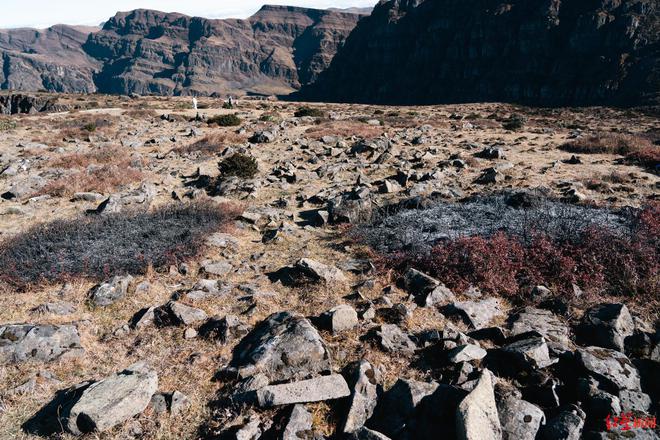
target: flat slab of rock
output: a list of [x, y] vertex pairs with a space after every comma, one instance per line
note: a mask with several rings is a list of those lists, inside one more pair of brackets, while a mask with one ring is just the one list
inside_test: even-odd
[[149, 404], [158, 387], [158, 377], [155, 371], [151, 370], [144, 364], [140, 363], [132, 366], [122, 372], [95, 383], [84, 390], [80, 398], [71, 408], [66, 425], [68, 431], [77, 435], [92, 432], [103, 432], [141, 413]]
[[598, 380], [605, 380], [608, 384], [612, 385], [619, 390], [640, 390], [640, 378], [639, 373], [628, 357], [617, 351], [600, 347], [592, 347], [577, 349], [577, 357], [581, 365]]
[[267, 375], [271, 381], [278, 381], [308, 377], [315, 374], [331, 370], [330, 354], [324, 342], [318, 332], [307, 319], [300, 315], [289, 312], [280, 312], [272, 315], [255, 327], [238, 345], [234, 351], [234, 357], [231, 365], [236, 368], [241, 377], [248, 377], [260, 373]]
[[504, 315], [501, 304], [499, 299], [495, 298], [487, 298], [482, 300], [476, 300], [458, 301], [453, 303], [447, 307], [447, 311], [460, 315], [467, 324], [476, 329], [486, 327], [496, 318]]
[[81, 356], [84, 351], [81, 345], [79, 333], [75, 325], [40, 325], [22, 324], [20, 325], [8, 325], [0, 326], [0, 365], [33, 361], [40, 361], [45, 362], [54, 360], [64, 356]]
[[482, 374], [475, 387], [458, 406], [456, 417], [457, 438], [469, 440], [502, 439], [502, 431], [499, 419], [497, 407], [495, 400], [493, 378], [491, 373], [486, 368]]
[[337, 399], [349, 396], [350, 392], [347, 382], [341, 375], [336, 374], [328, 376], [322, 376], [312, 379], [284, 384], [267, 386], [257, 391], [257, 402], [262, 407], [268, 407], [300, 403], [316, 402]]

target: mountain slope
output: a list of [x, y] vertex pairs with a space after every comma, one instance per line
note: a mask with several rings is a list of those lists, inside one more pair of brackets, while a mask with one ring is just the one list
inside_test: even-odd
[[90, 33], [99, 29], [93, 28], [58, 25], [44, 30], [24, 29], [0, 30], [0, 89], [11, 89], [35, 91], [41, 89], [59, 92], [96, 92], [93, 75], [100, 66], [99, 62], [86, 54], [82, 48]]
[[67, 26], [56, 26], [44, 31], [25, 29], [0, 31], [0, 54], [4, 68], [0, 78], [0, 88], [70, 92], [136, 93], [166, 95], [248, 93], [288, 93], [313, 80], [328, 66], [337, 50], [362, 16], [354, 13], [279, 6], [265, 6], [249, 19], [215, 20], [143, 9], [118, 13], [104, 24], [102, 29], [91, 32]]
[[392, 0], [380, 2], [370, 17], [361, 21], [327, 70], [314, 85], [303, 89], [298, 98], [326, 101], [411, 104], [480, 101], [508, 101], [540, 105], [639, 104], [658, 102], [660, 94], [660, 20], [657, 0], [465, 0]]

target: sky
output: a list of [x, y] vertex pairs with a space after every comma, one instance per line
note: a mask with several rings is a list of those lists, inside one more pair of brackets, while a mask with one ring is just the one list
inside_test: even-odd
[[97, 25], [111, 17], [118, 11], [127, 11], [140, 8], [153, 9], [169, 12], [178, 12], [190, 15], [212, 18], [244, 18], [253, 14], [265, 3], [312, 7], [323, 9], [331, 7], [345, 8], [373, 6], [377, 1], [373, 0], [215, 0], [111, 0], [107, 1], [89, 0], [0, 0], [0, 28], [30, 27], [43, 28], [57, 24], [86, 25]]

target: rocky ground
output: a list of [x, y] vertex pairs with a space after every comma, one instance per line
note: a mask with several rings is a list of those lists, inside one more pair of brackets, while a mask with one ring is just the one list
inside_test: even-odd
[[[300, 104], [242, 99], [233, 109], [221, 109], [222, 102], [202, 98], [198, 115], [184, 98], [60, 97], [70, 112], [0, 118], [0, 239], [9, 240], [44, 222], [76, 219], [92, 210], [99, 215], [194, 201], [202, 203], [231, 203], [244, 211], [229, 227], [208, 236], [204, 252], [192, 261], [127, 276], [31, 285], [27, 290], [5, 285], [0, 305], [0, 438], [14, 439], [59, 436], [66, 439], [94, 430], [99, 438], [285, 438], [426, 439], [446, 431], [447, 438], [572, 439], [622, 435], [657, 439], [657, 431], [645, 427], [607, 429], [605, 417], [631, 413], [630, 421], [651, 419], [658, 405], [659, 354], [656, 307], [632, 299], [590, 298], [572, 302], [566, 314], [472, 291], [452, 292], [430, 277], [411, 270], [403, 277], [375, 268], [370, 251], [345, 233], [369, 209], [420, 195], [455, 201], [467, 196], [502, 190], [541, 188], [569, 203], [640, 207], [656, 199], [660, 180], [652, 171], [623, 162], [614, 154], [573, 155], [557, 147], [576, 136], [620, 131], [637, 136], [657, 136], [660, 124], [652, 114], [603, 108], [541, 110], [495, 104], [401, 107], [315, 105], [325, 116], [293, 116]], [[219, 160], [240, 152], [256, 158], [259, 171], [254, 179], [233, 178], [214, 186]], [[205, 122], [209, 117], [232, 113], [241, 118], [240, 126], [222, 127]]]

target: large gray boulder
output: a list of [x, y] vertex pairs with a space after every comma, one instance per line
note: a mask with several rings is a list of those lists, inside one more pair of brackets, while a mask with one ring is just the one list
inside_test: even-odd
[[265, 374], [272, 381], [278, 381], [305, 378], [321, 372], [331, 371], [331, 357], [325, 343], [317, 331], [305, 317], [289, 312], [280, 312], [272, 315], [255, 327], [235, 348], [232, 366], [237, 368], [240, 377], [248, 377], [260, 373]]
[[146, 409], [158, 388], [158, 377], [156, 372], [152, 370], [144, 363], [138, 363], [121, 372], [93, 384], [84, 390], [80, 398], [71, 408], [66, 425], [67, 430], [76, 435], [93, 432], [103, 432], [139, 414]]
[[595, 305], [584, 314], [582, 321], [577, 330], [577, 335], [580, 343], [585, 345], [596, 346], [612, 349], [623, 352], [625, 346], [624, 342], [626, 337], [633, 335], [635, 328], [633, 319], [627, 307], [623, 304], [606, 304]]
[[638, 371], [631, 361], [623, 354], [617, 351], [600, 347], [585, 347], [577, 350], [577, 358], [582, 367], [588, 371], [597, 381], [602, 381], [618, 390], [640, 390], [640, 376]]
[[311, 379], [277, 385], [271, 385], [257, 390], [256, 394], [258, 404], [262, 407], [268, 407], [301, 403], [316, 402], [342, 398], [350, 395], [350, 390], [343, 376], [336, 374], [328, 376], [321, 376]]
[[348, 382], [351, 389], [350, 401], [348, 411], [341, 430], [345, 433], [351, 433], [361, 428], [372, 415], [377, 404], [379, 373], [367, 360], [361, 360], [349, 368], [348, 375]]
[[456, 414], [456, 431], [458, 439], [474, 440], [502, 439], [502, 430], [498, 414], [497, 406], [495, 401], [493, 377], [489, 370], [484, 369], [475, 387], [463, 400], [459, 405]]
[[63, 357], [73, 357], [82, 355], [84, 351], [81, 345], [79, 333], [75, 325], [42, 325], [20, 324], [18, 325], [6, 325], [0, 326], [0, 365], [33, 361], [47, 362]]

